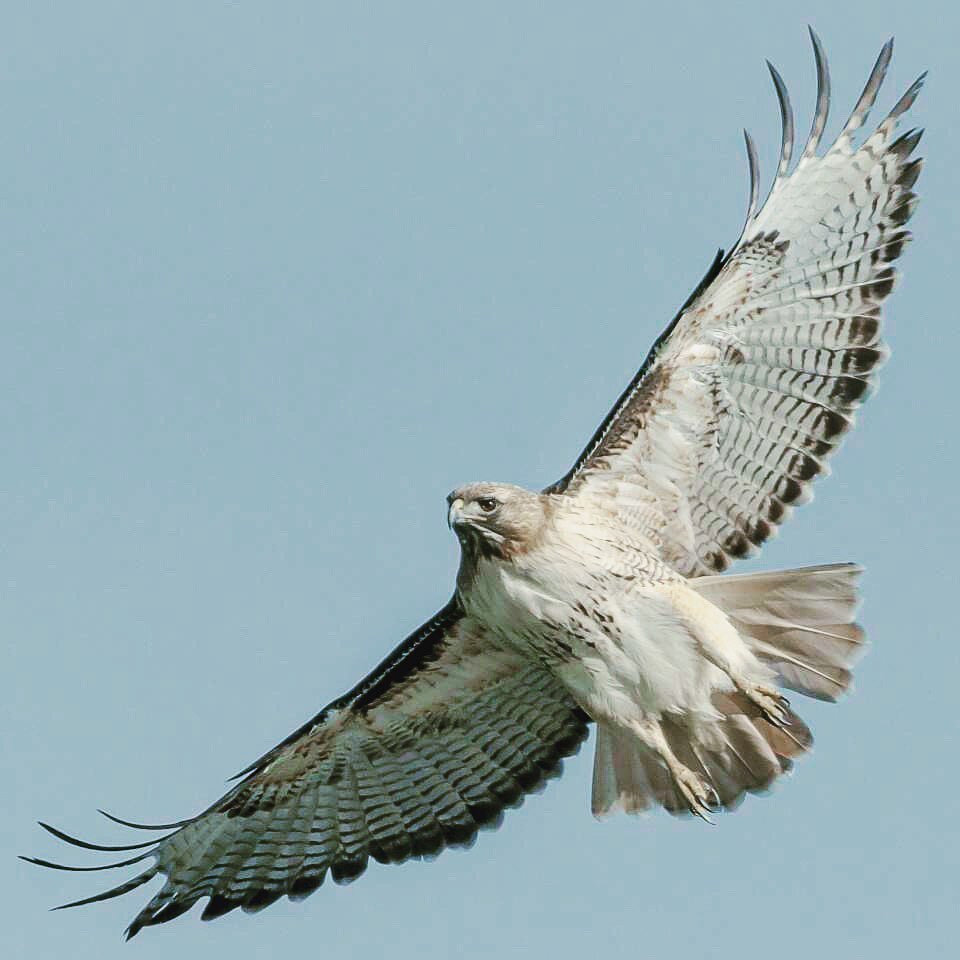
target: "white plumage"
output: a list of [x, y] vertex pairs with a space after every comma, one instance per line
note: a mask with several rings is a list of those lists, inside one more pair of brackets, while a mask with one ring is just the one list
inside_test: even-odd
[[392, 863], [472, 842], [481, 827], [498, 824], [503, 811], [560, 769], [586, 736], [588, 720], [598, 722], [593, 789], [594, 813], [662, 807], [706, 816], [770, 785], [811, 743], [810, 733], [779, 691], [779, 686], [831, 701], [845, 690], [864, 639], [854, 619], [859, 568], [852, 563], [742, 576], [715, 576], [734, 559], [752, 554], [811, 492], [887, 355], [880, 334], [880, 306], [895, 284], [892, 264], [906, 246], [920, 161], [911, 159], [920, 133], [894, 134], [921, 87], [919, 79], [859, 147], [854, 142], [880, 89], [893, 44], [886, 45], [839, 138], [820, 155], [830, 97], [826, 58], [813, 35], [819, 94], [810, 137], [793, 164], [794, 123], [785, 85], [771, 66], [783, 120], [782, 152], [770, 194], [760, 207], [756, 152], [747, 136], [752, 198], [742, 234], [728, 256], [719, 256], [567, 475], [539, 494], [502, 484], [471, 484], [450, 494], [449, 519], [462, 545], [455, 597], [357, 685], [244, 771], [233, 789], [196, 818], [142, 829], [169, 829], [158, 841], [101, 848], [46, 827], [66, 842], [94, 850], [143, 850], [120, 865], [151, 861], [143, 872], [118, 887], [68, 906], [119, 896], [162, 874], [165, 883], [133, 920], [127, 935], [178, 916], [205, 897], [204, 919], [235, 909], [258, 910], [284, 895], [298, 899], [318, 888], [328, 874], [343, 883], [363, 873], [369, 858]]

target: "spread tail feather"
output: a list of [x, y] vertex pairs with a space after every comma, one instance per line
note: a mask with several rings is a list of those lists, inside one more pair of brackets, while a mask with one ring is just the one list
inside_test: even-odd
[[[818, 699], [835, 701], [850, 686], [852, 665], [864, 649], [863, 631], [853, 620], [858, 603], [857, 584], [863, 569], [854, 564], [836, 564], [765, 573], [697, 578], [687, 583], [726, 614], [754, 655], [775, 672], [780, 685]], [[680, 717], [664, 715], [659, 723], [673, 756], [710, 787], [722, 807], [733, 810], [747, 793], [765, 791], [813, 742], [807, 725], [789, 708], [784, 725], [773, 723], [758, 706], [741, 692], [716, 692], [711, 700], [721, 719], [705, 726], [690, 726]], [[634, 814], [658, 804], [676, 815], [691, 809], [660, 756], [629, 733], [600, 722], [594, 764], [592, 810], [597, 817], [620, 810]]]
[[725, 612], [753, 653], [776, 673], [781, 685], [817, 699], [835, 701], [848, 689], [852, 678], [851, 668], [866, 647], [862, 627], [853, 622], [858, 604], [857, 586], [863, 569], [852, 562], [754, 574], [704, 577], [689, 581], [690, 586]]
[[[768, 789], [779, 775], [791, 769], [793, 759], [811, 748], [812, 737], [805, 723], [791, 710], [787, 709], [787, 723], [781, 727], [769, 721], [755, 704], [738, 692], [715, 694], [714, 705], [723, 718], [712, 726], [708, 737], [696, 736], [682, 721], [664, 718], [660, 726], [676, 758], [708, 785], [723, 808], [731, 810], [737, 807], [747, 792], [756, 793]], [[599, 817], [618, 811], [638, 813], [657, 805], [676, 815], [690, 813], [690, 807], [661, 757], [629, 733], [602, 723], [598, 725], [593, 777], [592, 812]]]

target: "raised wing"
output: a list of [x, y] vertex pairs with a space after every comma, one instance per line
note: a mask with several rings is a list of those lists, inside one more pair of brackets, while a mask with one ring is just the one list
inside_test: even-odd
[[914, 102], [924, 78], [917, 80], [857, 150], [852, 143], [876, 98], [891, 56], [892, 40], [884, 46], [852, 115], [831, 148], [817, 156], [830, 101], [828, 67], [818, 38], [811, 30], [818, 75], [817, 106], [810, 136], [795, 167], [790, 171], [795, 127], [784, 82], [769, 63], [781, 108], [783, 135], [780, 161], [769, 196], [759, 211], [756, 150], [746, 134], [751, 178], [751, 203], [742, 235], [727, 258], [721, 256], [659, 341], [571, 471], [546, 491], [578, 498], [591, 510], [610, 511], [679, 572], [691, 577], [724, 570], [732, 559], [749, 555], [788, 517], [791, 505], [810, 499], [810, 482], [827, 471], [826, 463], [849, 427], [887, 353], [880, 334], [880, 307], [895, 285], [893, 263], [911, 237], [904, 227], [915, 209], [914, 187], [922, 161], [910, 159], [921, 135], [915, 130], [893, 139], [899, 118]]
[[122, 846], [105, 846], [83, 842], [44, 824], [56, 837], [83, 848], [105, 851], [147, 850], [130, 859], [100, 867], [67, 867], [34, 858], [24, 858], [41, 865], [70, 870], [99, 870], [153, 860], [143, 873], [103, 893], [64, 906], [77, 906], [125, 894], [162, 873], [167, 881], [127, 928], [128, 939], [143, 927], [172, 920], [205, 896], [209, 899], [202, 916], [210, 920], [234, 909], [259, 910], [284, 895], [301, 900], [320, 886], [328, 873], [337, 882], [350, 882], [365, 870], [369, 856], [383, 863], [433, 856], [447, 846], [471, 845], [479, 828], [498, 824], [504, 810], [560, 771], [561, 759], [575, 752], [587, 734], [586, 717], [553, 677], [538, 667], [494, 645], [478, 624], [463, 617], [453, 601], [403, 643], [375, 671], [241, 774], [245, 778], [206, 811], [191, 820], [149, 827], [118, 820], [128, 827], [173, 830], [160, 840]]

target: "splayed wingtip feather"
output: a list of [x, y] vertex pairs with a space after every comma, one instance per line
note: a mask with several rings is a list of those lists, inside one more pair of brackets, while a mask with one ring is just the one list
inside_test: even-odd
[[882, 48], [860, 96], [839, 138], [838, 142], [865, 124], [886, 74], [892, 56], [893, 44], [892, 36]]
[[822, 43], [811, 25], [808, 29], [813, 47], [817, 74], [817, 97], [816, 106], [809, 136], [803, 152], [803, 157], [812, 157], [817, 151], [829, 116], [830, 98], [831, 93], [828, 61]]
[[782, 129], [781, 154], [774, 185], [785, 177], [789, 168], [794, 144], [794, 119], [792, 107], [786, 85], [781, 75], [772, 62], [767, 59], [766, 63], [774, 84], [777, 95], [781, 115]]
[[55, 837], [65, 842], [84, 849], [106, 852], [118, 852], [144, 848], [154, 846], [166, 838], [153, 839], [134, 844], [116, 845], [105, 845], [88, 842], [72, 836], [42, 821], [38, 821], [38, 825]]
[[748, 130], [744, 129], [743, 133], [747, 151], [750, 181], [750, 197], [748, 209], [745, 221], [745, 229], [756, 215], [759, 197], [759, 163], [756, 145]]
[[108, 819], [115, 823], [135, 829], [157, 831], [170, 830], [174, 830], [184, 826], [192, 822], [192, 818], [170, 823], [160, 824], [146, 824], [138, 823], [122, 819], [111, 814], [102, 809], [98, 808], [97, 812]]

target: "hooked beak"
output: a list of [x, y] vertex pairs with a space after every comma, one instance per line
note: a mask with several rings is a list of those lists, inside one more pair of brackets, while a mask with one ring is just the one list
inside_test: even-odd
[[457, 522], [462, 518], [462, 509], [464, 502], [462, 498], [456, 498], [450, 502], [448, 509], [448, 526], [451, 530]]

